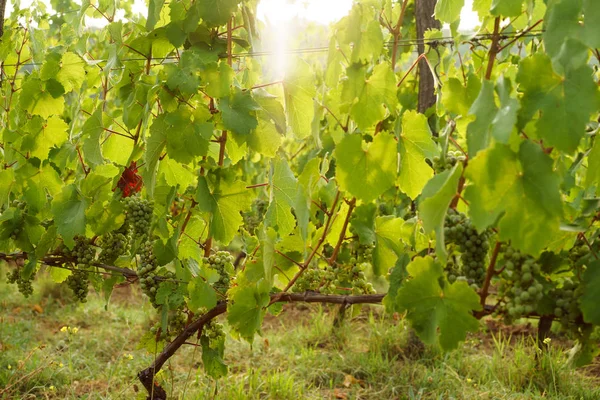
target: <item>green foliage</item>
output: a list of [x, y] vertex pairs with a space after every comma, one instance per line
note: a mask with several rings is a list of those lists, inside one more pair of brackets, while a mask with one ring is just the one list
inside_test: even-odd
[[468, 331], [476, 331], [480, 325], [470, 312], [481, 309], [479, 298], [466, 282], [456, 282], [451, 284], [444, 278], [442, 266], [430, 257], [414, 259], [406, 268], [412, 279], [403, 284], [396, 296], [396, 306], [400, 312], [407, 312], [407, 318], [421, 339], [426, 343], [432, 344], [439, 340], [441, 347], [448, 350], [457, 347], [460, 341], [464, 340]]
[[[475, 329], [488, 293], [478, 287], [520, 289], [520, 294], [505, 292], [510, 306], [486, 304], [510, 319], [529, 314], [563, 314], [559, 322], [582, 342], [577, 364], [590, 359], [598, 347], [590, 343], [591, 333], [600, 322], [594, 306], [598, 299], [600, 148], [598, 137], [599, 79], [596, 60], [600, 39], [600, 15], [593, 0], [530, 2], [519, 0], [474, 0], [474, 8], [484, 22], [468, 52], [462, 44], [467, 38], [457, 31], [463, 0], [437, 0], [436, 18], [450, 25], [453, 47], [436, 30], [425, 35], [426, 55], [434, 75], [438, 101], [425, 115], [416, 112], [419, 87], [409, 39], [395, 50], [386, 45], [415, 35], [414, 4], [402, 11], [398, 2], [357, 2], [348, 15], [333, 27], [326, 65], [306, 53], [292, 60], [283, 80], [270, 83], [253, 51], [255, 1], [234, 0], [150, 2], [146, 19], [131, 15], [130, 3], [75, 4], [68, 0], [53, 5], [60, 12], [50, 19], [43, 9], [15, 10], [8, 20], [0, 49], [2, 63], [0, 133], [0, 258], [11, 262], [11, 278], [26, 295], [40, 263], [51, 265], [54, 280], [70, 285], [82, 300], [91, 286], [109, 295], [120, 278], [97, 273], [103, 271], [138, 281], [161, 321], [144, 340], [148, 347], [175, 338], [190, 320], [225, 301], [233, 334], [252, 341], [276, 292], [302, 289], [345, 295], [390, 290], [384, 302], [389, 311], [404, 312], [424, 341], [450, 350]], [[206, 373], [216, 378], [225, 374], [223, 333], [214, 325], [214, 335], [200, 339]], [[84, 16], [103, 17], [111, 23], [99, 30], [86, 29]], [[519, 252], [518, 265], [507, 255], [497, 256], [501, 244]], [[489, 48], [495, 22], [503, 21], [497, 48]], [[528, 29], [543, 17], [543, 32]], [[536, 284], [522, 293], [533, 277], [528, 269], [534, 269]], [[403, 14], [402, 27], [390, 26]]]

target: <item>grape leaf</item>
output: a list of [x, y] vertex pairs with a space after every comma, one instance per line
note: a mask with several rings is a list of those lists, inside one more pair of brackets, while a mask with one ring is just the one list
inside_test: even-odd
[[73, 90], [79, 91], [86, 77], [86, 73], [84, 67], [85, 63], [78, 55], [70, 52], [66, 52], [62, 56], [60, 64], [60, 68], [56, 76], [57, 81], [61, 83], [67, 93]]
[[600, 140], [595, 140], [594, 144], [591, 150], [588, 155], [588, 166], [586, 174], [585, 184], [588, 188], [595, 184], [597, 187], [596, 193], [600, 193], [599, 188], [600, 190]]
[[164, 0], [149, 0], [148, 8], [148, 12], [146, 22], [146, 30], [150, 31], [153, 30], [156, 24], [160, 19], [160, 15], [162, 8], [164, 4]]
[[593, 81], [591, 68], [587, 64], [574, 69], [569, 67], [564, 77], [557, 74], [553, 70], [551, 61], [547, 55], [541, 53], [537, 53], [532, 56], [522, 60], [517, 77], [523, 95], [521, 112], [519, 114], [519, 128], [522, 129], [538, 110], [542, 112], [536, 124], [536, 131], [540, 138], [544, 139], [544, 145], [554, 146], [560, 150], [570, 153], [574, 152], [585, 132], [585, 126], [589, 120], [590, 114], [596, 110], [599, 103], [597, 86]]
[[103, 159], [102, 152], [100, 146], [100, 138], [103, 132], [102, 111], [102, 107], [98, 107], [96, 111], [91, 115], [88, 118], [84, 124], [82, 129], [83, 145], [84, 156], [86, 162], [95, 165], [102, 164], [104, 160]]
[[386, 273], [396, 262], [398, 258], [402, 253], [403, 247], [401, 243], [401, 239], [403, 235], [405, 222], [402, 218], [396, 218], [392, 216], [380, 216], [375, 219], [374, 235], [375, 237], [375, 247], [373, 251], [373, 274], [378, 275]]
[[399, 139], [400, 165], [400, 173], [398, 177], [398, 187], [412, 199], [416, 198], [421, 192], [426, 183], [433, 175], [433, 170], [425, 160], [427, 158], [431, 159], [439, 153], [436, 145], [432, 138], [427, 119], [423, 114], [419, 114], [415, 111], [406, 111], [402, 118], [402, 132]]
[[238, 91], [229, 97], [222, 98], [219, 105], [222, 112], [223, 121], [223, 125], [237, 136], [236, 140], [239, 142], [244, 142], [248, 134], [257, 127], [258, 123], [255, 111], [260, 109], [260, 107], [253, 98], [249, 91]]
[[442, 265], [430, 257], [420, 258], [414, 259], [406, 268], [412, 279], [404, 282], [398, 290], [396, 298], [396, 305], [399, 312], [407, 312], [407, 318], [419, 337], [427, 344], [439, 343], [444, 350], [451, 350], [457, 347], [460, 341], [464, 340], [468, 331], [474, 332], [478, 330], [479, 324], [476, 318], [472, 315], [472, 311], [480, 310], [479, 298], [466, 282], [461, 281], [449, 284], [445, 278]]
[[277, 159], [272, 162], [272, 173], [269, 180], [271, 192], [271, 201], [268, 207], [265, 217], [265, 222], [270, 226], [277, 229], [278, 236], [288, 236], [293, 230], [296, 224], [291, 208], [295, 206], [295, 201], [298, 188], [298, 182], [285, 159]]
[[224, 355], [225, 336], [221, 336], [215, 340], [204, 337], [201, 338], [202, 354], [202, 360], [205, 372], [215, 380], [227, 375], [228, 371], [227, 365], [225, 364], [223, 359]]
[[296, 59], [290, 62], [291, 67], [286, 74], [283, 84], [285, 103], [285, 109], [288, 121], [293, 133], [299, 138], [305, 138], [310, 136], [312, 129], [311, 125], [314, 117], [314, 103], [313, 98], [316, 93], [314, 82], [314, 77], [310, 67], [303, 59]]
[[459, 180], [462, 173], [462, 164], [458, 164], [453, 169], [445, 171], [436, 175], [428, 181], [421, 194], [419, 205], [419, 214], [423, 222], [423, 228], [426, 234], [435, 230], [436, 238], [436, 253], [443, 262], [446, 258], [447, 254], [445, 246], [444, 233], [444, 222], [449, 205], [456, 194]]
[[435, 8], [435, 15], [437, 19], [443, 22], [451, 23], [457, 20], [464, 5], [464, 0], [437, 0]]
[[188, 283], [188, 297], [186, 301], [189, 309], [194, 312], [198, 312], [198, 310], [202, 308], [211, 309], [217, 305], [217, 298], [215, 290], [209, 285], [203, 277], [197, 276]]
[[267, 121], [263, 118], [259, 118], [258, 125], [256, 129], [252, 131], [248, 137], [247, 142], [249, 148], [269, 158], [275, 157], [277, 151], [281, 145], [282, 137], [278, 132], [275, 125], [269, 121]]
[[86, 219], [85, 212], [87, 205], [87, 201], [79, 192], [74, 184], [63, 186], [62, 191], [54, 197], [51, 208], [58, 233], [62, 236], [65, 243], [70, 249], [75, 244], [73, 239], [75, 235], [81, 235], [85, 234]]
[[464, 175], [473, 183], [465, 188], [465, 197], [470, 204], [470, 216], [476, 228], [480, 231], [491, 225], [498, 219], [499, 235], [501, 240], [510, 240], [513, 246], [528, 254], [537, 255], [548, 245], [551, 237], [559, 230], [562, 213], [562, 205], [559, 192], [560, 178], [553, 172], [552, 159], [545, 154], [539, 146], [529, 141], [524, 141], [520, 146], [518, 153], [514, 153], [508, 146], [499, 144], [480, 152], [469, 164]]
[[217, 27], [226, 24], [237, 7], [241, 0], [203, 0], [195, 3], [198, 8], [200, 16], [207, 27]]
[[500, 78], [497, 85], [498, 96], [500, 100], [500, 107], [496, 106], [494, 91], [494, 87], [493, 83], [487, 80], [483, 82], [479, 95], [468, 112], [476, 117], [475, 121], [471, 122], [467, 129], [467, 140], [469, 157], [474, 157], [478, 151], [482, 150], [488, 147], [492, 138], [502, 143], [507, 143], [517, 121], [517, 112], [519, 108], [519, 102], [510, 95], [511, 88], [510, 81], [504, 78]]
[[600, 309], [598, 306], [598, 299], [600, 299], [600, 261], [593, 261], [588, 267], [585, 272], [582, 280], [584, 288], [582, 297], [581, 298], [581, 308], [585, 322], [600, 326]]
[[522, 11], [523, 0], [493, 0], [491, 6], [491, 14], [495, 16], [512, 17], [516, 17], [520, 15]]
[[223, 180], [218, 184], [210, 185], [206, 177], [202, 176], [199, 179], [196, 197], [200, 209], [211, 214], [210, 220], [211, 234], [217, 240], [226, 245], [230, 243], [243, 221], [242, 217], [239, 212], [247, 209], [252, 204], [252, 196], [245, 183], [241, 181], [229, 182]]
[[371, 201], [393, 186], [397, 168], [397, 156], [395, 142], [392, 136], [386, 133], [379, 133], [368, 146], [363, 143], [361, 135], [346, 135], [335, 149], [336, 167], [336, 177], [341, 189], [366, 202]]
[[248, 286], [238, 288], [234, 293], [230, 303], [228, 303], [228, 313], [227, 318], [232, 327], [245, 339], [251, 343], [254, 335], [260, 328], [264, 316], [266, 311], [265, 308], [268, 304], [270, 300], [269, 294], [261, 292], [255, 287]]
[[360, 129], [365, 130], [369, 129], [376, 123], [384, 119], [386, 111], [393, 112], [397, 105], [398, 101], [396, 95], [396, 79], [390, 65], [386, 63], [380, 63], [374, 67], [372, 75], [366, 80], [358, 97], [358, 101], [352, 106], [350, 114]]
[[20, 106], [31, 114], [34, 115], [39, 115], [43, 118], [46, 119], [53, 115], [61, 115], [64, 109], [64, 98], [62, 97], [54, 98], [49, 92], [45, 90], [45, 86], [40, 79], [34, 78], [29, 78], [23, 84], [20, 96]]
[[583, 0], [584, 30], [582, 36], [589, 47], [594, 48], [600, 48], [600, 9], [596, 0]]

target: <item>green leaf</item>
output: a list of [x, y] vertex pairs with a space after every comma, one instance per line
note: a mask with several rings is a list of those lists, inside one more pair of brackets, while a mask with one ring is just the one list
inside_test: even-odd
[[232, 83], [234, 75], [233, 69], [222, 59], [219, 64], [213, 63], [208, 66], [203, 72], [203, 78], [206, 82], [205, 93], [214, 98], [218, 98], [227, 97], [230, 93], [230, 87]]
[[46, 91], [42, 81], [36, 78], [30, 78], [26, 80], [21, 89], [20, 100], [20, 106], [32, 115], [39, 115], [43, 118], [46, 119], [53, 115], [61, 115], [64, 109], [64, 97], [54, 98], [50, 92]]
[[81, 196], [75, 185], [71, 184], [64, 187], [62, 191], [54, 197], [51, 208], [58, 233], [62, 236], [65, 243], [70, 249], [75, 244], [73, 239], [75, 235], [81, 235], [85, 234], [86, 219], [85, 212], [87, 205], [86, 199]]
[[237, 8], [237, 7], [241, 0], [204, 0], [196, 2], [201, 18], [208, 27], [218, 27], [227, 23], [230, 18]]
[[289, 125], [297, 138], [305, 138], [311, 135], [312, 129], [311, 125], [314, 117], [314, 101], [313, 99], [316, 94], [316, 89], [314, 83], [314, 75], [309, 65], [303, 59], [296, 59], [290, 62], [291, 67], [287, 72], [283, 84], [285, 103], [285, 109]]
[[291, 170], [285, 159], [277, 159], [272, 162], [272, 174], [270, 178], [271, 200], [265, 216], [265, 221], [269, 227], [277, 228], [278, 235], [282, 237], [289, 235], [294, 229], [296, 222], [290, 208], [294, 207], [298, 186], [298, 181]]
[[600, 9], [596, 0], [583, 0], [584, 30], [582, 36], [589, 47], [594, 48], [600, 48]]
[[456, 195], [459, 181], [462, 173], [462, 165], [458, 164], [452, 170], [448, 170], [436, 175], [430, 180], [427, 183], [423, 190], [419, 204], [419, 214], [423, 222], [423, 228], [426, 234], [435, 231], [436, 237], [436, 253], [443, 262], [446, 258], [446, 252], [444, 236], [444, 223], [448, 208], [452, 200]]
[[585, 322], [600, 326], [600, 309], [598, 306], [598, 299], [600, 299], [600, 261], [594, 261], [587, 268], [583, 277], [583, 284], [584, 288], [582, 297], [581, 298], [581, 308]]
[[53, 282], [58, 283], [62, 283], [73, 273], [71, 272], [73, 271], [62, 268], [56, 267], [51, 267], [50, 270], [50, 276]]
[[457, 20], [464, 5], [464, 0], [438, 0], [435, 7], [435, 17], [442, 22], [451, 23]]
[[416, 198], [421, 192], [426, 183], [433, 175], [433, 170], [425, 160], [427, 158], [431, 159], [439, 153], [436, 144], [432, 139], [432, 135], [426, 118], [423, 114], [419, 114], [415, 111], [406, 111], [402, 118], [402, 132], [399, 139], [400, 163], [400, 173], [398, 177], [398, 184], [401, 190], [405, 193], [412, 199]]
[[187, 306], [191, 311], [196, 312], [202, 308], [211, 309], [217, 305], [217, 296], [215, 291], [206, 281], [202, 276], [198, 276], [188, 282], [188, 293], [189, 297], [187, 300]]
[[48, 120], [43, 123], [40, 131], [36, 135], [31, 137], [34, 142], [34, 149], [30, 152], [31, 156], [39, 158], [40, 160], [44, 160], [48, 158], [49, 150], [55, 147], [59, 147], [68, 140], [68, 135], [67, 131], [69, 127], [59, 116], [51, 116]]
[[406, 266], [411, 262], [410, 257], [408, 253], [403, 253], [400, 257], [395, 265], [390, 272], [389, 277], [389, 288], [382, 302], [388, 312], [400, 312], [396, 304], [396, 299], [397, 293], [407, 276]]
[[248, 137], [247, 142], [249, 148], [267, 157], [272, 158], [276, 156], [277, 151], [281, 145], [282, 141], [282, 137], [278, 132], [274, 124], [261, 118], [256, 129], [252, 131]]
[[202, 353], [202, 361], [206, 374], [216, 380], [227, 375], [228, 371], [227, 365], [225, 364], [223, 359], [224, 355], [224, 349], [225, 337], [223, 336], [216, 339], [210, 339], [206, 337], [201, 337]]
[[0, 170], [0, 208], [2, 208], [9, 203], [9, 196], [11, 189], [15, 183], [15, 174], [13, 169], [9, 168], [9, 169]]
[[481, 86], [481, 82], [477, 76], [472, 73], [468, 75], [466, 88], [458, 78], [450, 77], [442, 90], [442, 102], [445, 108], [453, 114], [465, 116], [468, 114], [472, 104], [477, 98], [480, 92]]
[[73, 90], [80, 90], [86, 77], [86, 73], [84, 67], [85, 63], [78, 55], [70, 52], [66, 52], [62, 56], [60, 64], [60, 69], [56, 76], [57, 81], [61, 83], [67, 93]]
[[469, 157], [474, 157], [479, 151], [488, 147], [490, 142], [490, 136], [491, 124], [498, 110], [494, 100], [494, 85], [491, 81], [485, 80], [482, 85], [479, 95], [468, 112], [475, 116], [475, 120], [469, 124], [467, 131], [467, 140]]
[[470, 205], [470, 216], [476, 228], [480, 231], [491, 225], [498, 219], [499, 236], [502, 241], [510, 240], [512, 245], [525, 253], [535, 255], [539, 254], [559, 230], [562, 213], [562, 204], [559, 190], [560, 178], [553, 171], [552, 160], [538, 145], [525, 140], [521, 145], [518, 153], [513, 153], [508, 146], [497, 144], [493, 147], [481, 152], [469, 163], [464, 175], [473, 183], [465, 188], [465, 197]]
[[352, 195], [365, 202], [370, 202], [394, 185], [397, 166], [396, 144], [392, 136], [386, 133], [379, 133], [371, 144], [364, 144], [361, 135], [346, 135], [335, 149], [336, 167], [336, 178], [342, 190], [347, 191]]
[[159, 174], [164, 176], [166, 183], [171, 186], [179, 186], [183, 188], [186, 188], [191, 185], [195, 185], [196, 175], [180, 163], [169, 158], [164, 158], [159, 165]]
[[401, 218], [395, 218], [391, 216], [380, 216], [375, 219], [375, 227], [374, 231], [375, 237], [375, 247], [373, 253], [373, 273], [376, 275], [386, 274], [389, 269], [395, 265], [399, 255], [402, 253], [403, 247], [400, 242], [403, 235], [405, 221]]
[[516, 17], [520, 15], [522, 11], [523, 0], [493, 0], [491, 7], [491, 14], [495, 16], [512, 17]]
[[589, 189], [594, 183], [597, 187], [596, 193], [600, 193], [600, 141], [597, 137], [592, 148], [588, 154], [588, 166], [586, 174], [585, 184]]
[[196, 196], [200, 209], [210, 213], [210, 227], [212, 236], [225, 245], [228, 245], [234, 237], [243, 221], [240, 211], [246, 210], [252, 203], [253, 197], [244, 182], [237, 180], [233, 182], [222, 181], [218, 184], [210, 185], [206, 177], [200, 176], [198, 184], [198, 188]]
[[86, 162], [94, 165], [98, 165], [104, 162], [100, 145], [100, 139], [103, 132], [102, 111], [102, 107], [98, 107], [96, 111], [87, 119], [82, 128], [83, 146], [84, 156]]
[[157, 167], [158, 162], [166, 145], [166, 136], [167, 124], [165, 123], [163, 115], [162, 115], [155, 119], [150, 129], [150, 135], [147, 139], [146, 143], [145, 162], [145, 167], [142, 173], [144, 183], [151, 198], [153, 196]]
[[497, 86], [498, 96], [500, 100], [500, 107], [498, 108], [496, 104], [494, 92], [494, 85], [489, 81], [484, 81], [479, 95], [468, 112], [476, 117], [475, 121], [471, 122], [467, 129], [467, 140], [469, 157], [474, 157], [478, 151], [482, 150], [488, 147], [492, 138], [502, 143], [507, 143], [517, 121], [517, 112], [519, 108], [519, 102], [510, 96], [511, 90], [510, 80], [503, 78], [499, 78]]
[[386, 110], [391, 113], [394, 112], [398, 102], [396, 95], [396, 77], [389, 64], [385, 63], [380, 63], [374, 67], [373, 73], [365, 82], [363, 86], [357, 102], [351, 108], [350, 114], [361, 130], [366, 130], [372, 127], [376, 123], [384, 119], [386, 114]]
[[412, 279], [404, 282], [398, 291], [396, 299], [396, 304], [400, 312], [407, 312], [407, 318], [418, 335], [426, 344], [435, 344], [438, 340], [443, 350], [451, 350], [456, 348], [460, 341], [464, 340], [467, 332], [474, 332], [478, 330], [479, 324], [476, 318], [472, 315], [472, 311], [480, 310], [479, 298], [466, 282], [461, 281], [449, 284], [444, 275], [443, 266], [429, 257], [415, 259], [406, 267]]
[[230, 130], [237, 135], [239, 143], [246, 140], [245, 136], [249, 135], [251, 131], [257, 127], [258, 123], [255, 111], [260, 109], [260, 107], [253, 98], [250, 91], [237, 91], [232, 96], [223, 98], [220, 101], [219, 106], [222, 112], [223, 124], [225, 128]]
[[539, 137], [544, 140], [544, 144], [569, 153], [574, 152], [585, 132], [585, 128], [591, 113], [597, 109], [599, 103], [597, 86], [593, 81], [591, 68], [587, 64], [574, 69], [568, 67], [564, 77], [555, 73], [548, 55], [537, 53], [532, 56], [522, 60], [517, 77], [523, 96], [522, 103], [522, 111], [519, 115], [519, 126], [521, 130], [538, 110], [542, 112], [536, 124], [536, 130]]
[[552, 58], [559, 54], [566, 38], [579, 38], [582, 32], [583, 27], [579, 23], [582, 4], [582, 0], [555, 0], [548, 6], [546, 15], [544, 18], [545, 26], [544, 37], [543, 35], [545, 52]]
[[259, 330], [266, 311], [265, 308], [268, 304], [270, 300], [269, 294], [261, 292], [255, 287], [248, 286], [238, 288], [234, 293], [230, 303], [228, 305], [228, 312], [227, 319], [231, 326], [245, 339], [251, 343], [255, 333]]
[[164, 0], [149, 0], [148, 11], [146, 23], [146, 30], [149, 31], [153, 30], [156, 24], [160, 19], [160, 15], [162, 8], [164, 4]]
[[178, 246], [177, 246], [179, 235], [176, 233], [164, 243], [160, 239], [155, 241], [153, 246], [153, 250], [156, 257], [157, 265], [161, 266], [165, 265], [172, 261], [177, 257], [178, 253]]

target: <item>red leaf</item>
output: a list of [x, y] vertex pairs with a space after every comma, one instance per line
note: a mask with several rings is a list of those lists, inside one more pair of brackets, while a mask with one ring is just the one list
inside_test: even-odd
[[138, 168], [136, 162], [132, 161], [129, 167], [126, 167], [121, 176], [116, 186], [122, 191], [124, 197], [128, 197], [140, 191], [142, 187], [143, 183], [142, 177], [138, 173]]

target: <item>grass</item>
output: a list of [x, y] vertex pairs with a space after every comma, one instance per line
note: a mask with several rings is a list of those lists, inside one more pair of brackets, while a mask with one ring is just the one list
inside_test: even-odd
[[[576, 371], [569, 367], [564, 349], [554, 341], [547, 352], [539, 353], [531, 339], [523, 335], [510, 336], [501, 332], [472, 335], [460, 349], [445, 354], [428, 348], [418, 359], [411, 359], [406, 351], [408, 334], [403, 320], [384, 315], [379, 307], [365, 307], [357, 317], [334, 331], [332, 327], [334, 307], [294, 305], [285, 307], [279, 318], [267, 317], [262, 332], [251, 344], [228, 338], [226, 358], [231, 374], [217, 383], [202, 374], [200, 350], [191, 345], [183, 348], [158, 375], [171, 398], [188, 399], [513, 399], [600, 399], [600, 380], [589, 372]], [[118, 289], [106, 310], [104, 298], [93, 294], [84, 305], [74, 304], [66, 290], [45, 280], [40, 280], [31, 299], [24, 299], [11, 284], [0, 283], [0, 399], [144, 399], [145, 394], [136, 377], [136, 373], [151, 363], [153, 355], [137, 348], [137, 340], [153, 322], [155, 312], [143, 299], [136, 287]]]

